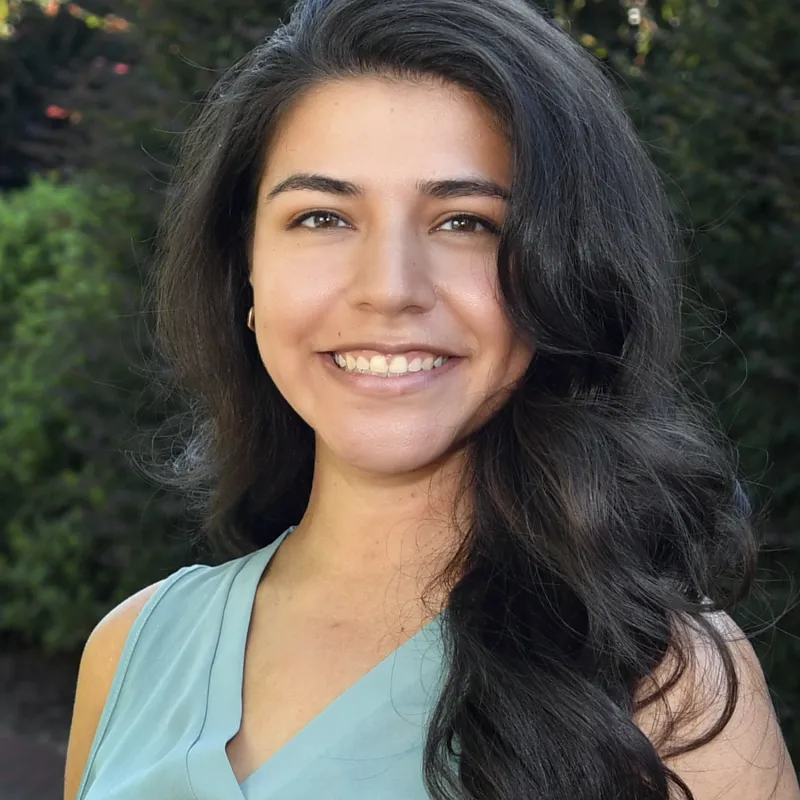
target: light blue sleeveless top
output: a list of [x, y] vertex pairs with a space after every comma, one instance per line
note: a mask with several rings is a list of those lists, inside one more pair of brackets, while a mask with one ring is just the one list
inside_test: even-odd
[[216, 567], [197, 565], [183, 568], [166, 579], [140, 612], [129, 634], [96, 733], [76, 800], [379, 800], [429, 800], [422, 778], [422, 754], [427, 722], [440, 689], [442, 677], [441, 617], [435, 619], [337, 698], [240, 785], [226, 756], [226, 744], [240, 728], [245, 645], [257, 587], [266, 566], [291, 528], [265, 549]]

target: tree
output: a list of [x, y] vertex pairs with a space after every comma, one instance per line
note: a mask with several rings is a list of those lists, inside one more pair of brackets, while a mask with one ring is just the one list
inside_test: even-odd
[[128, 23], [117, 17], [103, 18], [90, 14], [75, 4], [66, 6], [54, 1], [17, 0], [0, 4], [0, 169], [0, 191], [25, 187], [33, 174], [58, 168], [65, 174], [73, 174], [86, 164], [91, 142], [90, 129], [82, 121], [81, 107], [87, 105], [87, 97], [97, 92], [110, 80], [119, 79], [127, 66], [125, 59], [131, 54], [132, 42], [116, 35], [125, 30]]

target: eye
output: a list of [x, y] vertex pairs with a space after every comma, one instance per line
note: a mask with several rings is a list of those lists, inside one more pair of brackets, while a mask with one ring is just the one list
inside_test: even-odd
[[[493, 223], [483, 218], [477, 216], [466, 214], [461, 214], [452, 217], [445, 221], [439, 228], [457, 233], [488, 233], [495, 235], [499, 233], [499, 227]], [[445, 226], [452, 223], [453, 227], [448, 230]]]
[[[333, 212], [322, 210], [317, 210], [307, 213], [293, 221], [288, 228], [297, 228], [301, 227], [314, 230], [334, 229], [339, 227], [349, 227], [345, 221], [339, 216]], [[337, 223], [344, 223], [341, 226]], [[308, 222], [312, 224], [305, 224]]]

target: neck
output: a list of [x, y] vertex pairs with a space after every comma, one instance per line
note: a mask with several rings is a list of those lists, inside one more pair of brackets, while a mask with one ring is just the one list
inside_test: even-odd
[[430, 580], [448, 563], [458, 545], [460, 533], [455, 530], [452, 511], [458, 477], [463, 466], [463, 454], [452, 455], [438, 464], [414, 474], [384, 476], [365, 473], [338, 462], [323, 446], [318, 446], [309, 505], [303, 518], [281, 549], [285, 550], [282, 570], [287, 581], [335, 589], [348, 588], [355, 594], [383, 596], [388, 588], [401, 601], [417, 598]]

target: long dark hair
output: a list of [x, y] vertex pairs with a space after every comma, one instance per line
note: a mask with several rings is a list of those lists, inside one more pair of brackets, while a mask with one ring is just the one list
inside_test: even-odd
[[[750, 511], [739, 501], [735, 451], [716, 427], [708, 405], [687, 389], [681, 355], [682, 236], [655, 169], [629, 121], [616, 88], [597, 62], [553, 22], [522, 0], [300, 0], [288, 22], [220, 78], [187, 136], [161, 231], [160, 263], [153, 286], [159, 339], [176, 383], [192, 400], [192, 425], [171, 467], [171, 480], [198, 500], [206, 535], [232, 556], [263, 546], [302, 515], [308, 500], [314, 451], [313, 433], [284, 400], [266, 372], [244, 322], [252, 301], [247, 268], [258, 186], [275, 128], [292, 103], [316, 82], [353, 75], [436, 76], [475, 92], [488, 103], [505, 130], [513, 155], [513, 186], [498, 259], [502, 295], [511, 323], [536, 349], [532, 365], [504, 407], [466, 443], [468, 462], [459, 495], [473, 510], [457, 552], [436, 583], [447, 590], [446, 681], [429, 725], [424, 756], [425, 779], [432, 798], [667, 800], [671, 782], [692, 794], [632, 720], [635, 712], [664, 694], [692, 660], [676, 633], [676, 620], [692, 618], [725, 665], [728, 703], [714, 728], [679, 750], [691, 749], [716, 736], [731, 716], [737, 693], [735, 671], [725, 641], [703, 612], [732, 608], [750, 589], [757, 553]], [[658, 690], [643, 698], [637, 688], [674, 651], [676, 667]]]

